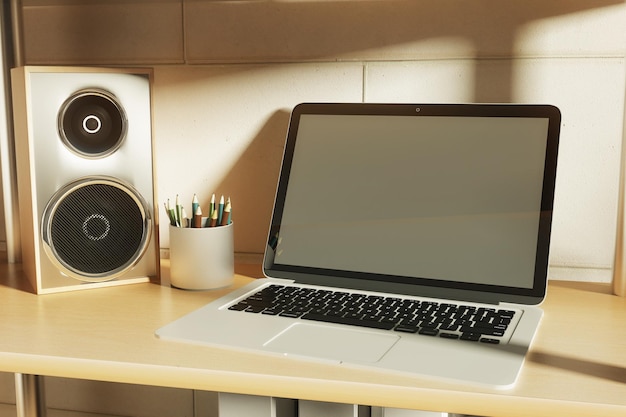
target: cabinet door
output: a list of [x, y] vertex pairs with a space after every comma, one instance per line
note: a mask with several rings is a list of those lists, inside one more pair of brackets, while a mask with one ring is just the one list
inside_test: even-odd
[[23, 8], [22, 12], [25, 64], [138, 64], [183, 63], [182, 0], [22, 0]]

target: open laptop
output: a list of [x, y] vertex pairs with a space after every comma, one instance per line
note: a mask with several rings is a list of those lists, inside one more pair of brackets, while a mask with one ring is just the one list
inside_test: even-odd
[[303, 103], [292, 110], [264, 260], [265, 279], [259, 279], [156, 331], [157, 336], [163, 339], [259, 351], [306, 360], [320, 360], [343, 366], [372, 368], [507, 389], [515, 383], [543, 313], [538, 306], [545, 296], [560, 122], [559, 109], [546, 105], [490, 104], [387, 104]]

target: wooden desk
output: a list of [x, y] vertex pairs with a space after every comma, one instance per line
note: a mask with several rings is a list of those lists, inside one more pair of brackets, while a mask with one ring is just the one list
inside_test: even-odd
[[[609, 285], [582, 283], [552, 282], [544, 306], [545, 316], [516, 388], [505, 391], [478, 389], [460, 384], [445, 384], [417, 377], [343, 367], [158, 340], [153, 334], [156, 329], [180, 317], [228, 291], [190, 292], [154, 284], [141, 284], [38, 296], [22, 290], [20, 286], [20, 266], [0, 264], [0, 371], [27, 374], [75, 378], [288, 398], [492, 416], [626, 416], [626, 298], [611, 296]], [[258, 267], [241, 265], [237, 267], [236, 287], [261, 274]]]

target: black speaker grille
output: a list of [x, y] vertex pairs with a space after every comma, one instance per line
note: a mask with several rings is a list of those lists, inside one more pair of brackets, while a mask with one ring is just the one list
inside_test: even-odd
[[60, 200], [50, 220], [49, 231], [49, 244], [61, 263], [79, 274], [92, 275], [103, 275], [123, 267], [134, 261], [142, 252], [147, 231], [144, 214], [137, 202], [127, 191], [112, 185], [103, 183], [85, 185], [72, 191]]

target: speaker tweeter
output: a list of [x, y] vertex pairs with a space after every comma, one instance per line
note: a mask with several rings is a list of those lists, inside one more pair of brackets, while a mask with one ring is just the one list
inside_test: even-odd
[[59, 113], [58, 123], [59, 135], [67, 147], [72, 151], [83, 157], [92, 158], [104, 157], [116, 151], [121, 145], [126, 135], [127, 120], [124, 110], [113, 95], [103, 90], [86, 90], [75, 93], [64, 102]]

